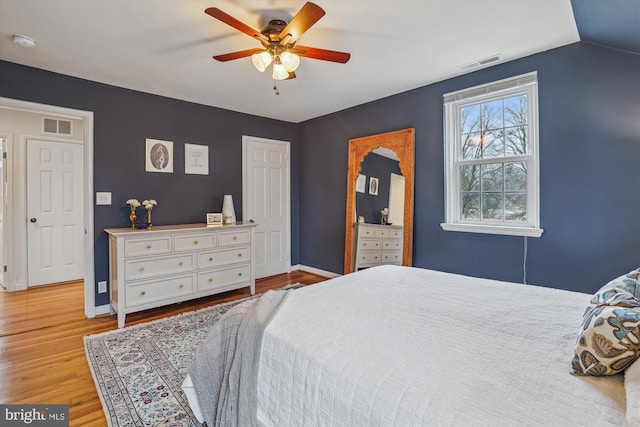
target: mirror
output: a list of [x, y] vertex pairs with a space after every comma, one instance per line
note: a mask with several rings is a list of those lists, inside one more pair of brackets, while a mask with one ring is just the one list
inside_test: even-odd
[[[346, 274], [354, 271], [355, 236], [356, 214], [356, 187], [364, 185], [364, 190], [367, 194], [371, 190], [377, 190], [377, 182], [371, 183], [371, 177], [366, 177], [366, 183], [358, 182], [363, 162], [366, 156], [377, 149], [383, 149], [390, 150], [397, 155], [399, 162], [399, 168], [404, 180], [404, 200], [402, 252], [402, 265], [412, 266], [413, 207], [414, 181], [414, 141], [415, 131], [413, 128], [349, 140], [349, 147], [345, 233], [344, 273]], [[380, 217], [376, 218], [373, 214], [368, 218], [373, 218], [372, 223], [381, 224]]]

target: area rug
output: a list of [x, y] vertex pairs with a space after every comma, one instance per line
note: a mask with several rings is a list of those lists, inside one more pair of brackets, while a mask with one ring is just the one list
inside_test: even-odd
[[[84, 337], [87, 358], [106, 417], [108, 425], [112, 427], [127, 426], [201, 426], [192, 413], [181, 387], [191, 360], [198, 345], [207, 335], [212, 326], [223, 314], [236, 305], [258, 297], [254, 295], [243, 299], [121, 329]], [[301, 286], [297, 284], [285, 288]]]

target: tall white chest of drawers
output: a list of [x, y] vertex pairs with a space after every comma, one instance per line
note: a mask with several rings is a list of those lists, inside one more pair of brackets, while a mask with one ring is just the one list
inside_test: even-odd
[[354, 260], [354, 271], [363, 268], [387, 264], [398, 265], [402, 265], [403, 241], [403, 226], [393, 226], [363, 223], [355, 223]]
[[204, 224], [190, 224], [163, 226], [156, 226], [148, 230], [136, 230], [125, 228], [104, 230], [109, 235], [110, 279], [110, 308], [117, 313], [119, 329], [124, 327], [126, 314], [214, 294], [244, 287], [250, 287], [251, 294], [255, 294], [255, 285], [253, 251], [253, 223], [238, 223], [231, 225], [208, 227]]

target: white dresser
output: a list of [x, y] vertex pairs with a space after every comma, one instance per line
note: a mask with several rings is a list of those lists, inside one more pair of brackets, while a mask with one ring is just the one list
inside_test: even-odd
[[363, 268], [386, 264], [402, 265], [403, 241], [403, 226], [392, 226], [373, 224], [355, 223], [354, 260], [354, 271]]
[[133, 230], [129, 228], [105, 229], [109, 236], [110, 278], [110, 308], [117, 313], [119, 329], [124, 326], [126, 314], [244, 287], [250, 287], [251, 295], [255, 293], [253, 250], [252, 240], [254, 223], [239, 223], [229, 225], [208, 227], [204, 224], [194, 224], [155, 226], [149, 230]]

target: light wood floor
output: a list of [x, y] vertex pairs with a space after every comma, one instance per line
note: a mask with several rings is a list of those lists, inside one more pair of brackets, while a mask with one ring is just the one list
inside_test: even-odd
[[[86, 359], [83, 340], [84, 336], [118, 328], [116, 316], [105, 316], [92, 319], [84, 319], [82, 282], [72, 282], [9, 293], [0, 293], [0, 376], [2, 385], [0, 389], [0, 404], [70, 404], [70, 426], [107, 426], [104, 414]], [[200, 299], [127, 315], [127, 326], [250, 296], [247, 288]], [[299, 271], [287, 274], [256, 280], [256, 291], [260, 293], [294, 283], [312, 284], [328, 279], [315, 274]]]

